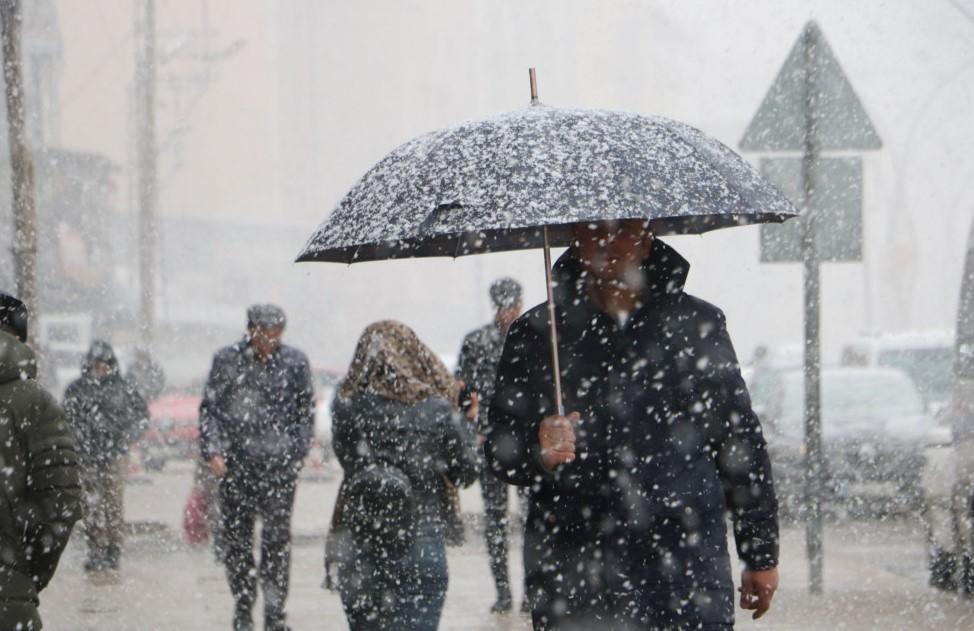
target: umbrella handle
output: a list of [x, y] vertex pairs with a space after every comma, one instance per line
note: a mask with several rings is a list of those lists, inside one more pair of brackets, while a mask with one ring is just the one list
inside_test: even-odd
[[548, 226], [543, 226], [544, 244], [544, 253], [549, 321], [550, 338], [551, 344], [554, 393], [557, 406], [557, 411], [560, 416], [565, 415], [560, 376], [557, 328], [555, 317], [555, 307], [553, 295], [552, 266], [548, 230]]

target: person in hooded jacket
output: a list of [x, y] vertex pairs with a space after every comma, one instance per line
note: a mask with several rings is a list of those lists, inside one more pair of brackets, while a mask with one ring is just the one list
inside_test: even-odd
[[573, 244], [554, 266], [559, 361], [566, 415], [560, 415], [554, 394], [547, 304], [532, 309], [511, 326], [498, 369], [496, 392], [490, 411], [485, 454], [492, 473], [511, 483], [530, 487], [530, 505], [524, 543], [525, 568], [535, 629], [731, 629], [734, 623], [734, 598], [724, 516], [729, 510], [742, 568], [741, 605], [761, 617], [768, 609], [777, 584], [778, 542], [777, 506], [768, 454], [758, 418], [753, 413], [721, 310], [684, 292], [689, 265], [677, 252], [653, 236], [651, 225], [641, 219], [573, 225]]
[[[440, 360], [405, 324], [384, 320], [367, 327], [360, 338], [348, 372], [341, 385], [333, 405], [333, 447], [345, 474], [337, 507], [339, 517], [333, 527], [353, 530], [349, 550], [338, 565], [338, 587], [351, 631], [390, 629], [422, 631], [437, 629], [448, 583], [445, 542], [446, 510], [443, 499], [448, 483], [463, 488], [475, 481], [479, 468], [475, 433], [460, 417], [458, 406], [459, 385]], [[387, 537], [361, 538], [355, 524], [364, 529], [379, 521], [392, 528]], [[400, 497], [388, 491], [399, 489], [408, 496], [408, 508], [384, 515], [384, 507]], [[362, 479], [366, 488], [375, 492], [357, 490]]]
[[0, 291], [0, 460], [5, 472], [0, 478], [0, 628], [36, 631], [43, 627], [38, 611], [39, 594], [52, 579], [75, 522], [82, 516], [82, 495], [77, 445], [68, 421], [53, 397], [40, 386], [36, 380], [37, 368], [33, 352], [27, 345], [27, 310], [21, 300]]
[[70, 384], [64, 394], [63, 406], [77, 437], [83, 466], [87, 509], [84, 521], [89, 556], [85, 564], [86, 571], [113, 570], [118, 568], [124, 538], [124, 477], [130, 445], [139, 439], [149, 422], [148, 407], [136, 388], [121, 375], [114, 351], [107, 342], [98, 339], [92, 343], [83, 364], [81, 377]]
[[[304, 352], [281, 342], [287, 321], [284, 311], [276, 305], [254, 305], [247, 310], [247, 334], [243, 340], [216, 353], [200, 407], [200, 451], [213, 476], [219, 480], [221, 550], [235, 604], [233, 628], [237, 631], [253, 630], [253, 610], [259, 585], [264, 595], [264, 627], [269, 631], [287, 630], [285, 605], [289, 589], [291, 541], [291, 520], [298, 475], [310, 447], [314, 418], [314, 394], [310, 364]], [[255, 525], [258, 516], [262, 522], [259, 567], [253, 556]]]

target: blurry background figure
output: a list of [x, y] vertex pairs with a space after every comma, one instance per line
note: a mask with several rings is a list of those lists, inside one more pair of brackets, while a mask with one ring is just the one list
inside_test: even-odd
[[127, 377], [129, 381], [139, 392], [147, 403], [154, 401], [164, 391], [166, 383], [165, 373], [162, 367], [152, 356], [148, 348], [142, 346], [135, 348], [134, 361], [129, 365]]
[[[280, 342], [287, 322], [283, 310], [273, 305], [257, 305], [247, 309], [248, 331], [243, 340], [216, 353], [200, 407], [200, 445], [211, 474], [221, 480], [219, 491], [222, 516], [222, 547], [217, 547], [217, 556], [223, 553], [230, 588], [235, 600], [234, 631], [253, 629], [253, 611], [259, 579], [264, 598], [265, 630], [278, 631], [287, 629], [284, 607], [289, 587], [291, 536], [291, 520], [297, 476], [310, 447], [314, 418], [314, 396], [310, 364], [304, 353]], [[257, 568], [253, 552], [255, 522], [259, 515], [262, 521], [260, 562]]]
[[[483, 443], [490, 404], [494, 396], [497, 365], [500, 359], [508, 329], [515, 319], [520, 316], [523, 309], [521, 284], [510, 278], [502, 278], [492, 283], [489, 293], [495, 312], [494, 320], [471, 332], [464, 338], [457, 365], [457, 377], [465, 384], [461, 402], [469, 419], [474, 420]], [[485, 537], [498, 599], [490, 609], [495, 613], [508, 611], [513, 607], [508, 568], [508, 485], [485, 467], [479, 475], [485, 513]]]
[[84, 472], [85, 493], [88, 507], [84, 522], [88, 548], [87, 571], [118, 569], [125, 528], [123, 502], [125, 469], [131, 444], [137, 441], [148, 424], [149, 412], [145, 401], [133, 385], [122, 377], [114, 351], [107, 342], [96, 340], [92, 345], [83, 364], [81, 377], [69, 385], [64, 395], [64, 408], [77, 436]]
[[0, 488], [0, 538], [2, 549], [0, 564], [0, 624], [5, 629], [41, 629], [41, 622], [37, 609], [39, 592], [51, 581], [74, 524], [81, 515], [81, 493], [76, 443], [66, 419], [52, 396], [37, 383], [34, 354], [27, 345], [27, 309], [21, 301], [0, 291], [0, 420], [0, 460], [3, 464], [3, 483]]
[[338, 392], [333, 409], [334, 449], [344, 471], [332, 528], [347, 532], [346, 548], [338, 563], [339, 591], [351, 631], [387, 629], [425, 631], [437, 629], [448, 584], [445, 534], [449, 508], [444, 501], [448, 486], [467, 487], [476, 479], [479, 463], [474, 435], [457, 410], [459, 386], [440, 359], [404, 324], [384, 320], [367, 327], [360, 338], [348, 372]]

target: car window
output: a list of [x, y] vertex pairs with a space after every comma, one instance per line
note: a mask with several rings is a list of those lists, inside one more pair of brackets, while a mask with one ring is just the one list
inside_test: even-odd
[[[899, 418], [922, 415], [923, 403], [912, 381], [902, 372], [843, 371], [835, 373], [825, 371], [822, 380], [822, 408], [823, 432], [827, 438], [868, 433], [885, 432], [891, 420]], [[799, 437], [804, 434], [804, 379], [801, 372], [795, 371], [782, 376], [780, 394], [780, 412], [777, 419], [776, 431], [787, 436]]]
[[879, 352], [877, 356], [877, 365], [900, 369], [907, 373], [913, 380], [926, 402], [945, 401], [949, 396], [953, 378], [953, 352], [952, 348], [934, 347], [925, 348], [887, 349]]

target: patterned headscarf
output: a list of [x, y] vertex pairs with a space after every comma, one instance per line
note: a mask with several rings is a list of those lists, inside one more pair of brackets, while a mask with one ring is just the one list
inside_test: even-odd
[[348, 372], [339, 390], [339, 397], [346, 399], [358, 393], [371, 393], [412, 405], [434, 397], [442, 397], [456, 405], [459, 393], [459, 385], [436, 354], [423, 344], [409, 327], [399, 322], [388, 320], [369, 325], [360, 337]]

